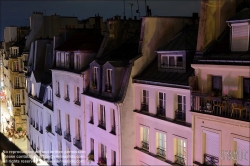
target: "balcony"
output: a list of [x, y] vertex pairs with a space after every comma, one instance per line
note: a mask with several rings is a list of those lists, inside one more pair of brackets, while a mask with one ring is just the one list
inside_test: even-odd
[[219, 158], [208, 154], [204, 154], [204, 165], [217, 166], [219, 165]]
[[111, 85], [105, 85], [105, 92], [111, 93], [112, 92], [112, 88]]
[[106, 166], [107, 165], [107, 161], [106, 157], [100, 157], [98, 160], [98, 165], [102, 166]]
[[165, 158], [166, 156], [166, 152], [165, 148], [161, 147], [158, 147], [157, 150], [156, 154], [161, 157]]
[[176, 157], [175, 162], [176, 163], [182, 165], [186, 165], [186, 158], [184, 156], [180, 155], [175, 155], [175, 159]]
[[52, 133], [52, 131], [51, 124], [50, 124], [46, 127], [46, 131]]
[[141, 103], [141, 111], [149, 112], [148, 111], [148, 103]]
[[77, 105], [81, 106], [81, 104], [78, 98], [74, 103]]
[[94, 124], [93, 116], [91, 116], [90, 119], [89, 123]]
[[159, 106], [157, 108], [157, 116], [165, 116], [165, 107]]
[[57, 124], [59, 125], [55, 126], [55, 131], [58, 135], [62, 135], [61, 124]]
[[111, 127], [111, 132], [109, 133], [111, 133], [115, 135], [116, 135], [116, 127], [117, 126], [113, 125]]
[[99, 123], [98, 127], [102, 128], [102, 129], [106, 130], [106, 122], [105, 121], [101, 119], [100, 121], [99, 119]]
[[81, 150], [82, 149], [82, 145], [80, 135], [77, 135], [73, 140], [73, 142], [74, 146], [75, 146], [79, 149]]
[[147, 151], [149, 151], [149, 143], [145, 141], [141, 141], [141, 148]]
[[209, 94], [199, 93], [195, 93], [193, 92], [191, 96], [191, 111], [200, 113], [205, 114], [227, 118], [232, 119], [250, 122], [250, 115], [249, 117], [250, 109], [250, 100], [246, 99], [234, 98], [230, 98], [227, 96], [212, 96]]
[[182, 121], [186, 121], [186, 113], [182, 111], [176, 110], [175, 113], [175, 119], [178, 120]]
[[65, 100], [66, 101], [70, 101], [70, 99], [68, 95], [64, 98]]
[[71, 142], [71, 137], [69, 129], [65, 131], [64, 132], [64, 139], [65, 139], [69, 142]]
[[43, 129], [41, 125], [40, 128], [39, 132], [42, 134], [43, 134]]
[[35, 128], [38, 132], [39, 128], [38, 123], [36, 123], [36, 126]]

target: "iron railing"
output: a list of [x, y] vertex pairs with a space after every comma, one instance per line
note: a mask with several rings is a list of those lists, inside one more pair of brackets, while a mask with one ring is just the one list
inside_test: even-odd
[[181, 165], [186, 165], [186, 158], [184, 156], [180, 155], [175, 155], [176, 159], [175, 162]]
[[64, 132], [64, 139], [65, 139], [69, 142], [71, 142], [71, 137], [69, 129], [65, 131]]
[[158, 155], [165, 158], [166, 156], [166, 152], [165, 148], [161, 147], [158, 147], [157, 150], [157, 155]]
[[186, 112], [181, 111], [177, 110], [175, 112], [175, 119], [178, 120], [185, 121], [186, 119]]
[[73, 141], [74, 147], [75, 145], [78, 149], [82, 149], [82, 147], [81, 139], [80, 135], [77, 135], [73, 140]]
[[149, 112], [148, 111], [148, 103], [141, 103], [141, 111]]
[[99, 126], [105, 129], [106, 129], [106, 124], [105, 120], [101, 120], [103, 119], [99, 120]]
[[217, 166], [219, 165], [219, 158], [208, 154], [204, 154], [204, 165]]
[[162, 106], [158, 106], [157, 109], [157, 116], [165, 116], [165, 107]]
[[116, 134], [116, 127], [117, 126], [113, 125], [111, 127], [111, 133]]
[[55, 126], [55, 132], [60, 135], [62, 135], [62, 133], [61, 124], [57, 124], [59, 125]]
[[145, 141], [141, 141], [141, 148], [145, 150], [149, 151], [149, 143]]
[[93, 116], [91, 116], [90, 119], [89, 123], [94, 124]]

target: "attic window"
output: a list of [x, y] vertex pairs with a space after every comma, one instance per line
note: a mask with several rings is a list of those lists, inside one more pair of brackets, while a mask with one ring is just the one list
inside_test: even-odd
[[161, 63], [160, 63], [162, 68], [169, 67], [182, 67], [183, 65], [183, 60], [182, 56], [178, 56], [166, 55], [162, 55], [161, 58]]
[[231, 47], [231, 51], [248, 51], [249, 47], [249, 25], [244, 23], [242, 24], [238, 24], [232, 25], [232, 34], [231, 45], [232, 43]]
[[112, 84], [112, 69], [106, 69], [106, 84], [105, 88], [106, 92], [111, 92]]

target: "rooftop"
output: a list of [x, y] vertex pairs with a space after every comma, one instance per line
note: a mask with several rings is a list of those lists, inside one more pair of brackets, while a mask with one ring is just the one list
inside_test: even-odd
[[171, 51], [188, 50], [195, 50], [196, 48], [198, 32], [198, 25], [193, 25], [189, 26], [187, 25], [181, 32], [166, 44], [156, 50], [159, 51]]
[[235, 22], [239, 22], [250, 21], [250, 8], [245, 8], [243, 9], [227, 21], [228, 22], [230, 23]]

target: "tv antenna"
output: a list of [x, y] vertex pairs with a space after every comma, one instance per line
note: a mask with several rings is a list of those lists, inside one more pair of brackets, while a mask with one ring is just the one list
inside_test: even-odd
[[133, 15], [132, 10], [133, 4], [132, 3], [128, 3], [131, 5], [131, 18], [133, 18]]
[[138, 13], [139, 14], [139, 18], [140, 17], [139, 5], [138, 0], [137, 0], [138, 10], [137, 8], [136, 13]]

